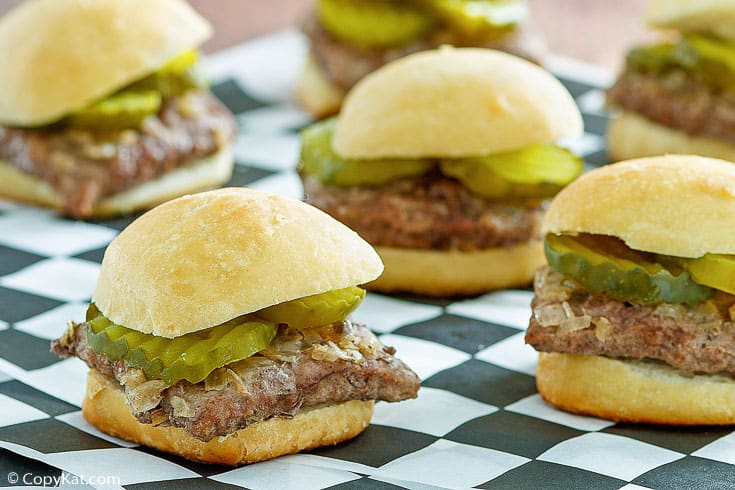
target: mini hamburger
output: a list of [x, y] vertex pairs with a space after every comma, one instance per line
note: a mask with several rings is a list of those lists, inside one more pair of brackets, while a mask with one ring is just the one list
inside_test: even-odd
[[226, 182], [231, 176], [233, 160], [229, 149], [235, 126], [231, 114], [208, 90], [197, 68], [199, 55], [195, 48], [211, 35], [211, 26], [182, 0], [27, 0], [0, 19], [0, 139], [0, 196], [53, 208], [76, 219], [126, 213], [153, 205], [189, 192], [211, 188]]
[[549, 264], [537, 272], [531, 318], [525, 341], [540, 352], [537, 376], [537, 387], [543, 399], [564, 410], [620, 421], [678, 425], [735, 424], [735, 245], [730, 232], [735, 223], [735, 166], [729, 162], [701, 157], [671, 155], [623, 162], [592, 171], [571, 184], [554, 198], [544, 219], [545, 249]]
[[298, 96], [302, 104], [315, 115], [320, 117], [337, 112], [346, 93], [364, 76], [389, 62], [412, 53], [445, 45], [499, 49], [538, 62], [543, 55], [544, 42], [531, 24], [525, 0], [333, 0], [317, 0], [315, 11], [304, 23], [303, 29], [310, 42], [310, 52], [298, 89]]
[[369, 286], [380, 291], [401, 291], [440, 296], [470, 294], [530, 283], [535, 270], [543, 263], [540, 224], [546, 200], [583, 171], [581, 159], [555, 144], [560, 138], [578, 136], [582, 130], [582, 118], [571, 96], [555, 78], [534, 64], [502, 52], [470, 48], [445, 48], [411, 55], [383, 67], [362, 80], [349, 94], [339, 117], [317, 123], [303, 131], [300, 169], [307, 201], [348, 225], [376, 247], [385, 265], [385, 273]]
[[610, 124], [607, 137], [609, 154], [614, 161], [669, 153], [694, 154], [735, 161], [735, 100], [733, 96], [735, 81], [735, 3], [727, 1], [686, 2], [670, 0], [652, 0], [648, 6], [645, 17], [651, 27], [673, 30], [676, 35], [671, 39], [657, 44], [635, 48], [628, 53], [624, 71], [608, 93], [608, 103], [621, 112]]
[[353, 232], [320, 211], [301, 202], [243, 188], [230, 188], [182, 197], [155, 208], [134, 221], [107, 248], [85, 323], [71, 323], [63, 337], [53, 342], [52, 350], [63, 357], [77, 356], [90, 367], [82, 414], [91, 424], [104, 432], [196, 461], [233, 465], [249, 463], [349, 439], [360, 433], [369, 423], [375, 399], [395, 401], [416, 397], [419, 379], [364, 326], [347, 319], [365, 295], [358, 285], [376, 278], [383, 268], [374, 250]]

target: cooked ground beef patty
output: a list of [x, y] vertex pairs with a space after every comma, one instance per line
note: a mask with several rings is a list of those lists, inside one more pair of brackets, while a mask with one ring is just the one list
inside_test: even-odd
[[83, 218], [89, 216], [97, 203], [104, 198], [155, 178], [168, 171], [217, 152], [227, 144], [235, 133], [235, 122], [228, 110], [208, 91], [194, 91], [165, 101], [158, 114], [146, 118], [140, 130], [107, 131], [99, 130], [94, 131], [52, 126], [39, 129], [25, 129], [0, 126], [0, 159], [27, 173], [46, 181], [62, 198], [65, 212], [74, 217]]
[[597, 355], [622, 358], [658, 360], [683, 371], [710, 374], [723, 372], [735, 375], [735, 296], [719, 292], [711, 299], [696, 306], [664, 304], [647, 306], [615, 300], [605, 293], [590, 293], [571, 280], [547, 267], [537, 273], [534, 285], [535, 295], [532, 305], [533, 312], [525, 341], [539, 351]]
[[346, 322], [326, 339], [312, 331], [304, 334], [281, 329], [272, 346], [252, 357], [217, 370], [204, 381], [195, 385], [183, 380], [168, 388], [161, 380], [147, 380], [139, 369], [127, 368], [123, 360], [113, 361], [92, 351], [87, 343], [86, 324], [73, 325], [64, 337], [52, 343], [52, 350], [63, 357], [76, 356], [105, 375], [115, 379], [125, 387], [126, 396], [136, 418], [142, 422], [183, 427], [194, 437], [206, 441], [218, 436], [225, 436], [254, 423], [276, 417], [292, 418], [301, 408], [317, 407], [352, 400], [374, 400], [397, 401], [416, 397], [419, 386], [418, 376], [401, 361], [393, 356], [394, 349], [383, 346], [365, 326]]
[[438, 30], [431, 35], [397, 47], [382, 49], [369, 49], [359, 48], [335, 38], [323, 28], [315, 15], [311, 15], [305, 20], [302, 29], [310, 41], [312, 51], [318, 63], [332, 82], [343, 90], [347, 91], [366, 75], [391, 61], [415, 52], [437, 48], [442, 45], [452, 45], [462, 47], [478, 47], [501, 50], [537, 62], [542, 50], [541, 43], [527, 22], [504, 35], [484, 40], [463, 38], [448, 30]]
[[639, 114], [656, 123], [683, 131], [690, 135], [705, 136], [735, 143], [735, 96], [713, 91], [705, 84], [682, 71], [674, 71], [661, 75], [641, 73], [629, 70], [623, 74], [608, 92], [608, 99], [611, 104]]
[[469, 191], [457, 180], [443, 176], [438, 170], [422, 176], [397, 179], [381, 186], [338, 187], [323, 185], [313, 177], [303, 176], [306, 202], [323, 210], [356, 231], [372, 245], [404, 248], [473, 251], [498, 247], [511, 246], [540, 237], [540, 223], [543, 213], [543, 206], [524, 206], [493, 202], [477, 196]]

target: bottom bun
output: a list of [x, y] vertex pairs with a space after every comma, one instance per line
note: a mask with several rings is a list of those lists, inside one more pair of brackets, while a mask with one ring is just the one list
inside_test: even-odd
[[691, 136], [682, 131], [657, 124], [635, 113], [625, 111], [610, 122], [607, 131], [607, 149], [608, 155], [612, 161], [618, 161], [667, 154], [676, 154], [697, 155], [735, 161], [735, 146], [723, 141], [707, 137]]
[[[231, 178], [234, 160], [229, 146], [210, 156], [196, 160], [188, 165], [177, 168], [166, 173], [154, 180], [143, 183], [120, 193], [112, 195], [100, 201], [93, 211], [90, 217], [100, 217], [131, 213], [138, 210], [150, 208], [156, 205], [182, 195], [210, 189], [225, 183]], [[0, 196], [19, 201], [63, 211], [63, 203], [61, 197], [47, 182], [20, 170], [4, 161], [0, 160]]]
[[537, 388], [542, 397], [549, 403], [569, 412], [595, 416], [613, 421], [673, 425], [735, 425], [735, 380], [725, 375], [692, 375], [659, 363], [616, 359], [599, 356], [555, 353], [540, 353], [537, 374]]
[[345, 94], [345, 92], [330, 81], [324, 72], [320, 67], [312, 54], [310, 54], [305, 63], [303, 71], [296, 90], [296, 96], [301, 105], [316, 117], [321, 118], [334, 114], [338, 112]]
[[350, 401], [321, 408], [302, 410], [292, 419], [275, 418], [248, 426], [226, 437], [215, 438], [206, 443], [193, 437], [184, 428], [155, 426], [138, 422], [131, 413], [122, 390], [115, 381], [93, 369], [88, 373], [86, 394], [82, 406], [83, 417], [92, 425], [109, 434], [198, 462], [231, 465], [247, 464], [326, 445], [333, 445], [356, 436], [368, 426], [373, 412], [373, 401]]
[[369, 289], [385, 292], [407, 292], [433, 296], [472, 295], [497, 289], [527, 285], [532, 281], [535, 271], [545, 263], [542, 242], [536, 240], [511, 247], [495, 248], [473, 252], [410, 249], [375, 246], [384, 264], [384, 272], [379, 278], [367, 285]]

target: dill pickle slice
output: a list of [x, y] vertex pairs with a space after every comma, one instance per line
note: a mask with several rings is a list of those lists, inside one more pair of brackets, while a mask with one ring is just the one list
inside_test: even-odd
[[625, 301], [631, 300], [644, 304], [654, 304], [663, 302], [676, 304], [680, 303], [697, 304], [711, 296], [712, 289], [694, 282], [688, 272], [668, 269], [656, 261], [654, 255], [629, 249], [621, 241], [614, 238], [595, 235], [562, 235], [548, 234], [545, 239], [544, 248], [549, 265], [557, 271], [571, 277], [592, 292], [605, 291], [617, 299]]
[[732, 294], [735, 294], [735, 256], [722, 254], [707, 254], [699, 258], [691, 259], [672, 257], [668, 257], [669, 260], [677, 264], [691, 275], [692, 279], [699, 284], [706, 286]]
[[190, 90], [207, 87], [206, 80], [201, 72], [196, 69], [199, 56], [197, 50], [192, 49], [184, 52], [169, 61], [155, 72], [129, 85], [125, 90], [140, 91], [155, 91], [161, 94], [163, 98], [167, 98], [180, 95]]
[[334, 152], [331, 144], [337, 119], [333, 118], [310, 125], [301, 132], [301, 152], [299, 169], [306, 174], [314, 177], [324, 184], [339, 186], [378, 185], [397, 178], [424, 174], [435, 165], [432, 161], [424, 159], [394, 159], [366, 160], [346, 159], [341, 157]]
[[291, 327], [299, 329], [324, 326], [343, 321], [359, 306], [365, 295], [365, 290], [358, 287], [351, 287], [296, 299], [275, 305], [256, 312], [255, 315], [266, 320], [277, 323], [286, 323]]
[[396, 46], [415, 40], [432, 30], [434, 23], [433, 16], [419, 8], [403, 1], [377, 0], [368, 1], [362, 0], [319, 0], [317, 7], [317, 15], [323, 27], [337, 38], [362, 48], [384, 48]]
[[635, 71], [644, 72], [660, 73], [673, 66], [678, 66], [679, 63], [675, 56], [675, 52], [676, 46], [672, 44], [658, 44], [654, 45], [633, 48], [626, 54], [626, 65]]
[[552, 144], [533, 144], [520, 149], [479, 157], [445, 160], [441, 162], [441, 169], [444, 174], [458, 179], [469, 189], [477, 194], [490, 199], [501, 199], [544, 198], [553, 196], [582, 173], [584, 169], [583, 161], [570, 151]]
[[267, 347], [275, 337], [278, 325], [250, 316], [241, 317], [211, 328], [170, 339], [142, 333], [113, 323], [100, 312], [92, 303], [87, 312], [87, 333], [89, 345], [94, 352], [105, 355], [112, 360], [123, 359], [128, 366], [140, 368], [148, 379], [161, 379], [168, 385], [172, 385], [181, 380], [197, 383], [203, 380], [214, 370], [232, 362], [247, 358]]
[[152, 90], [146, 91], [124, 91], [101, 100], [71, 114], [65, 120], [65, 124], [69, 126], [90, 129], [122, 129], [139, 127], [142, 122], [147, 116], [157, 113], [161, 106], [162, 98], [159, 92]]
[[454, 29], [467, 35], [477, 35], [508, 30], [528, 17], [528, 6], [524, 0], [427, 0], [432, 10], [438, 17]]

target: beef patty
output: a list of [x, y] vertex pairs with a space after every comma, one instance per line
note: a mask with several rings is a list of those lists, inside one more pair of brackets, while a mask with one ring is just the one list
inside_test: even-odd
[[352, 400], [374, 400], [397, 401], [416, 397], [419, 386], [418, 376], [394, 355], [394, 349], [383, 346], [365, 326], [345, 322], [325, 337], [312, 330], [300, 331], [281, 329], [270, 347], [245, 360], [230, 364], [213, 372], [206, 380], [195, 384], [183, 380], [169, 387], [159, 380], [146, 380], [141, 370], [127, 367], [122, 360], [112, 361], [102, 354], [97, 354], [87, 345], [87, 324], [73, 324], [62, 338], [52, 343], [52, 351], [63, 357], [76, 356], [101, 373], [115, 379], [122, 385], [134, 415], [140, 422], [182, 427], [199, 440], [207, 441], [218, 436], [225, 436], [251, 424], [275, 417], [291, 418], [302, 408], [317, 407]]
[[534, 284], [535, 294], [532, 304], [533, 312], [525, 341], [539, 351], [595, 355], [635, 359], [650, 359], [664, 362], [672, 367], [691, 373], [735, 373], [735, 296], [719, 292], [711, 299], [695, 306], [666, 304], [642, 305], [615, 300], [605, 293], [590, 293], [573, 281], [547, 267], [537, 273]]
[[197, 159], [212, 155], [228, 144], [235, 132], [235, 122], [228, 110], [208, 91], [193, 91], [166, 100], [158, 114], [147, 117], [139, 130], [86, 130], [53, 126], [39, 129], [0, 127], [0, 159], [25, 172], [46, 181], [61, 196], [65, 213], [78, 218], [88, 217], [98, 202], [104, 198], [155, 178], [168, 171], [187, 164]]
[[313, 177], [303, 175], [305, 201], [323, 210], [356, 231], [372, 245], [403, 248], [472, 251], [516, 245], [534, 239], [540, 239], [540, 225], [545, 205], [533, 205], [525, 206], [493, 202], [473, 194], [457, 180], [444, 176], [438, 169], [422, 176], [397, 179], [379, 186], [336, 187], [324, 185]]
[[518, 26], [514, 30], [485, 39], [461, 37], [458, 33], [445, 29], [436, 30], [430, 35], [396, 47], [379, 49], [360, 48], [334, 38], [321, 24], [314, 13], [303, 22], [302, 30], [309, 39], [312, 51], [316, 60], [331, 82], [347, 92], [362, 78], [369, 73], [392, 61], [415, 52], [437, 48], [443, 45], [451, 45], [461, 47], [477, 47], [502, 50], [538, 63], [541, 56], [543, 42], [535, 33], [535, 29], [526, 22]]
[[703, 82], [680, 70], [674, 71], [664, 74], [648, 74], [627, 70], [609, 90], [607, 96], [611, 104], [639, 114], [656, 123], [683, 131], [692, 136], [704, 136], [735, 143], [735, 97], [712, 89]]

